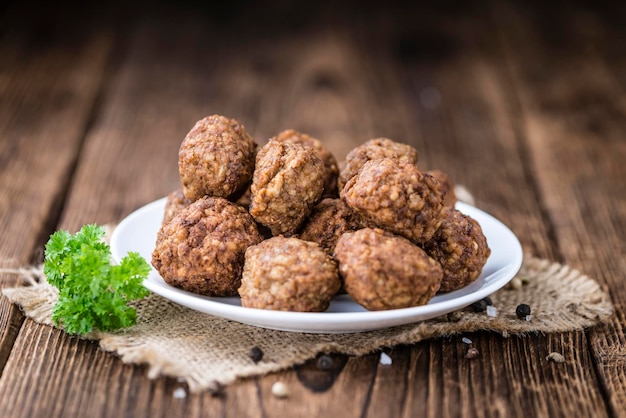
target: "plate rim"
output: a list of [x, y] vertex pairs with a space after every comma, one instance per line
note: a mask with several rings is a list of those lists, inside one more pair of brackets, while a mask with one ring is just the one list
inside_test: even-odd
[[[503, 287], [518, 273], [523, 261], [523, 250], [518, 238], [505, 224], [489, 213], [463, 202], [457, 202], [456, 208], [474, 218], [478, 215], [487, 219], [498, 227], [500, 235], [507, 235], [507, 253], [511, 255], [512, 260], [482, 280], [487, 279], [495, 275], [501, 275], [468, 294], [461, 289], [444, 295], [452, 295], [456, 292], [463, 293], [457, 297], [449, 297], [445, 300], [421, 306], [381, 311], [340, 312], [290, 312], [249, 308], [213, 300], [208, 297], [191, 293], [171, 286], [164, 282], [151, 264], [151, 274], [143, 283], [150, 291], [173, 302], [198, 311], [259, 327], [294, 332], [317, 333], [348, 333], [369, 331], [425, 321], [462, 308], [486, 297]], [[111, 251], [114, 261], [118, 263], [125, 254], [120, 253], [121, 242], [124, 238], [124, 231], [136, 222], [141, 222], [146, 213], [158, 210], [163, 211], [167, 197], [163, 197], [138, 208], [127, 216], [115, 227], [110, 240]]]

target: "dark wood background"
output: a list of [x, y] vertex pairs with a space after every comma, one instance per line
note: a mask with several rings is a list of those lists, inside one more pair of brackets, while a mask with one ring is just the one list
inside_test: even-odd
[[[378, 354], [357, 358], [337, 356], [333, 371], [318, 371], [314, 362], [278, 374], [237, 382], [218, 395], [172, 396], [181, 383], [171, 378], [147, 379], [145, 367], [126, 365], [94, 344], [24, 318], [19, 309], [0, 298], [0, 416], [83, 417], [117, 416], [330, 417], [395, 417], [626, 416], [625, 268], [626, 264], [626, 8], [623, 3], [513, 1], [372, 3], [362, 2], [220, 2], [82, 3], [13, 1], [0, 4], [0, 259], [6, 268], [42, 261], [42, 246], [57, 228], [76, 230], [85, 223], [115, 223], [135, 209], [178, 188], [177, 149], [186, 132], [199, 118], [216, 112], [238, 119], [260, 143], [284, 128], [299, 129], [323, 140], [341, 161], [350, 148], [372, 137], [385, 136], [417, 146], [423, 169], [441, 168], [474, 193], [478, 206], [507, 223], [519, 237], [527, 253], [571, 265], [599, 280], [612, 296], [617, 312], [610, 323], [582, 332], [505, 338], [488, 332], [470, 335], [481, 356], [471, 361], [464, 358], [466, 347], [457, 336], [386, 350], [393, 359], [392, 367], [378, 367]], [[290, 397], [282, 401], [271, 396], [271, 384], [279, 379], [289, 384]], [[545, 359], [552, 350], [564, 354], [566, 362], [558, 365]], [[18, 280], [15, 275], [1, 274], [1, 286], [13, 286]]]

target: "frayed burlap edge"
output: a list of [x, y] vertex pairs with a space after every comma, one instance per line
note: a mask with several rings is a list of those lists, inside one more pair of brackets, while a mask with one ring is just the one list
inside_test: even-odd
[[[476, 313], [467, 309], [419, 323], [370, 332], [350, 334], [310, 334], [275, 331], [242, 324], [194, 311], [173, 303], [154, 294], [137, 303], [138, 323], [131, 328], [112, 333], [94, 333], [85, 337], [99, 341], [102, 349], [116, 353], [126, 363], [148, 365], [148, 377], [154, 378], [164, 374], [186, 381], [191, 391], [215, 390], [240, 378], [260, 375], [285, 369], [304, 362], [323, 352], [336, 352], [351, 355], [362, 355], [400, 344], [409, 344], [431, 338], [481, 330], [494, 331], [503, 335], [539, 332], [546, 333], [580, 330], [607, 320], [613, 314], [613, 307], [608, 294], [603, 291], [597, 282], [578, 271], [567, 266], [527, 256], [517, 277], [523, 285], [518, 289], [508, 287], [497, 292], [491, 296], [496, 311]], [[18, 304], [27, 316], [40, 323], [53, 326], [51, 315], [58, 292], [45, 281], [40, 267], [10, 271], [27, 278], [27, 286], [3, 289], [2, 293], [12, 302]], [[528, 321], [517, 317], [514, 309], [521, 303], [528, 303], [532, 309], [532, 314]], [[252, 347], [258, 347], [265, 353], [262, 361], [255, 363], [247, 356]]]

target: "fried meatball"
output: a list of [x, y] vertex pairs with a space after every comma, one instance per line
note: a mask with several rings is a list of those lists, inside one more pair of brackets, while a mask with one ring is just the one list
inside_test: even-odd
[[341, 235], [346, 232], [358, 229], [359, 225], [355, 218], [353, 211], [342, 201], [338, 199], [325, 198], [316, 205], [300, 232], [299, 237], [304, 240], [318, 243], [327, 253], [332, 254], [337, 241]]
[[323, 197], [338, 197], [337, 183], [339, 170], [337, 162], [335, 158], [332, 154], [324, 145], [321, 141], [308, 135], [292, 129], [286, 129], [271, 139], [283, 142], [297, 143], [314, 149], [323, 163], [325, 168], [324, 181], [324, 188]]
[[241, 285], [239, 289], [242, 306], [246, 307], [275, 310], [309, 312], [320, 312], [327, 309], [331, 300], [339, 289], [341, 284], [335, 262], [318, 244], [294, 238], [278, 236], [269, 239], [247, 249]]
[[168, 284], [192, 292], [209, 296], [235, 296], [240, 285], [245, 251], [250, 245], [255, 245], [261, 241], [255, 222], [245, 209], [222, 198], [203, 197], [180, 211], [170, 222], [162, 226], [157, 235], [157, 241], [152, 256], [152, 264]]
[[176, 214], [183, 208], [189, 206], [192, 202], [184, 196], [182, 190], [177, 190], [167, 195], [166, 201], [164, 215], [162, 222], [162, 226], [172, 220]]
[[252, 196], [249, 211], [256, 221], [271, 229], [273, 235], [293, 235], [301, 224], [309, 214], [322, 195], [324, 184], [324, 165], [313, 149], [299, 144], [275, 141], [270, 141], [258, 152], [251, 190]]
[[440, 185], [432, 176], [423, 173], [412, 163], [387, 158], [366, 162], [357, 175], [350, 179], [341, 192], [341, 198], [350, 208], [356, 212], [364, 226], [381, 228], [402, 236], [418, 244], [429, 240], [441, 224], [440, 214], [443, 204], [443, 192]]
[[420, 248], [404, 238], [379, 229], [366, 228], [353, 232], [348, 232], [340, 237], [335, 248], [334, 255], [339, 265], [339, 270], [344, 282], [345, 289], [354, 300], [368, 310], [382, 310], [404, 308], [427, 304], [439, 289], [443, 273], [441, 266]]
[[431, 239], [423, 244], [423, 248], [429, 255], [440, 263], [443, 269], [443, 277], [440, 291], [446, 292], [461, 288], [469, 284], [478, 278], [491, 252], [481, 228], [477, 221], [453, 208], [445, 207], [442, 211], [442, 222], [440, 227]]
[[339, 191], [341, 191], [350, 178], [354, 177], [365, 163], [369, 161], [384, 158], [391, 158], [417, 165], [418, 159], [418, 153], [416, 149], [406, 144], [400, 143], [387, 138], [372, 139], [357, 147], [351, 150], [346, 157], [345, 164], [339, 175], [338, 182]]
[[441, 170], [436, 169], [432, 170], [426, 171], [426, 174], [428, 174], [435, 178], [440, 184], [445, 194], [444, 203], [443, 201], [444, 206], [453, 207], [455, 206], [457, 200], [454, 188], [454, 184], [451, 179], [447, 173]]
[[219, 115], [212, 115], [199, 120], [183, 140], [179, 150], [179, 171], [185, 197], [194, 201], [206, 195], [210, 196], [227, 198], [244, 187], [251, 179], [253, 173], [256, 148], [255, 142], [242, 125], [234, 119], [229, 119]]

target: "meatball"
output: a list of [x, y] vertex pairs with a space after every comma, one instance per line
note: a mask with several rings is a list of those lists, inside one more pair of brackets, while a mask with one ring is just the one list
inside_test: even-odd
[[341, 191], [350, 178], [354, 177], [365, 163], [369, 161], [384, 158], [391, 158], [417, 165], [418, 159], [418, 153], [416, 149], [406, 144], [400, 143], [387, 138], [372, 139], [357, 147], [351, 150], [346, 157], [345, 164], [339, 175], [338, 182], [339, 191]]
[[454, 188], [454, 184], [451, 179], [447, 173], [441, 170], [436, 169], [432, 170], [426, 171], [426, 174], [428, 174], [435, 178], [440, 184], [442, 188], [445, 195], [444, 202], [443, 201], [444, 206], [453, 207], [455, 206], [457, 200]]
[[353, 212], [344, 202], [339, 199], [326, 198], [316, 205], [307, 221], [300, 232], [300, 238], [304, 240], [318, 243], [327, 253], [332, 254], [335, 246], [340, 236], [346, 232], [355, 230], [359, 228], [359, 224], [356, 220]]
[[184, 196], [182, 190], [177, 190], [167, 195], [166, 201], [164, 215], [162, 222], [162, 226], [172, 220], [177, 213], [183, 208], [189, 206], [192, 202]]
[[344, 282], [345, 289], [354, 300], [368, 310], [382, 310], [404, 308], [427, 304], [439, 289], [443, 274], [441, 266], [420, 248], [404, 238], [379, 229], [366, 228], [353, 232], [349, 232], [339, 237], [334, 254], [339, 266], [339, 270]]
[[242, 306], [246, 307], [275, 310], [309, 312], [320, 312], [326, 310], [341, 284], [335, 261], [315, 243], [293, 238], [278, 236], [264, 241], [257, 245], [248, 248], [245, 254], [245, 262], [241, 286], [239, 290]]
[[357, 175], [350, 179], [341, 192], [341, 198], [350, 208], [356, 212], [364, 226], [381, 228], [402, 236], [418, 244], [429, 240], [441, 224], [440, 214], [443, 204], [443, 192], [440, 185], [432, 176], [422, 173], [414, 164], [389, 158], [369, 161], [365, 163]]
[[338, 173], [338, 165], [336, 159], [328, 149], [324, 145], [321, 141], [308, 135], [292, 129], [288, 129], [283, 131], [271, 139], [283, 142], [297, 143], [311, 148], [315, 150], [318, 156], [322, 161], [325, 167], [324, 180], [324, 188], [323, 197], [338, 197], [337, 185]]
[[242, 125], [234, 119], [229, 119], [219, 115], [212, 115], [204, 118], [197, 122], [184, 139], [179, 150], [179, 171], [185, 197], [194, 201], [206, 195], [210, 196], [227, 198], [244, 187], [251, 179], [253, 173], [256, 148], [255, 142]]
[[251, 191], [252, 196], [249, 211], [256, 221], [271, 229], [273, 235], [283, 234], [287, 236], [293, 235], [301, 224], [310, 213], [313, 207], [321, 197], [324, 185], [324, 165], [313, 149], [299, 144], [275, 141], [270, 141], [261, 148], [257, 156]]
[[204, 197], [182, 209], [169, 223], [162, 226], [157, 235], [157, 241], [152, 256], [152, 264], [168, 284], [192, 292], [209, 296], [235, 296], [240, 285], [245, 251], [249, 246], [259, 243], [261, 239], [255, 223], [251, 216], [241, 207], [222, 198]]
[[431, 239], [423, 244], [423, 248], [429, 255], [440, 263], [443, 269], [443, 277], [440, 291], [446, 292], [461, 288], [476, 280], [479, 276], [491, 252], [481, 228], [477, 221], [453, 208], [445, 207], [442, 211], [442, 222], [440, 227]]

